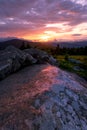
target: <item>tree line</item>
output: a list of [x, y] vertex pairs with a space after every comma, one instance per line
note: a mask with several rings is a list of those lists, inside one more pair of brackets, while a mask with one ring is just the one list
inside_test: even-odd
[[87, 55], [87, 46], [83, 47], [77, 47], [79, 48], [72, 47], [74, 48], [67, 48], [65, 47], [61, 48], [58, 44], [57, 47], [54, 49], [49, 50], [51, 51], [51, 54], [55, 55], [53, 54], [59, 55], [63, 55], [67, 54], [72, 55]]
[[[51, 47], [46, 48], [38, 46], [33, 46], [36, 48], [38, 48], [48, 52], [49, 53], [53, 55], [63, 55], [67, 54], [72, 55], [87, 55], [87, 46], [83, 47], [81, 47], [75, 48], [77, 47], [70, 48], [64, 47], [60, 47], [59, 44], [54, 48], [55, 47], [51, 48], [53, 47], [49, 48]], [[20, 48], [20, 49], [24, 49], [31, 48], [32, 47], [32, 43], [30, 46], [30, 44], [26, 42], [22, 42], [22, 44]], [[37, 45], [37, 44], [36, 43], [36, 45]]]

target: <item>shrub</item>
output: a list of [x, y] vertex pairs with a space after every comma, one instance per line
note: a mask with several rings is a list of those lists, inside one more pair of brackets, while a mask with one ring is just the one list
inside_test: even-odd
[[69, 55], [67, 54], [65, 54], [65, 60], [68, 61], [69, 57]]

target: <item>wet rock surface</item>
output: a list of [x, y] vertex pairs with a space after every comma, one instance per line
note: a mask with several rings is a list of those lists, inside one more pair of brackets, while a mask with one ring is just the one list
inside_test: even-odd
[[[36, 65], [33, 67], [27, 68], [15, 74], [0, 82], [0, 92], [2, 92], [2, 94], [0, 94], [0, 129], [3, 130], [87, 130], [87, 88], [86, 82], [82, 84], [80, 84], [78, 76], [78, 82], [77, 80], [74, 76], [60, 69], [50, 65]], [[4, 89], [6, 88], [8, 89], [5, 93]], [[31, 72], [31, 76], [29, 72]]]

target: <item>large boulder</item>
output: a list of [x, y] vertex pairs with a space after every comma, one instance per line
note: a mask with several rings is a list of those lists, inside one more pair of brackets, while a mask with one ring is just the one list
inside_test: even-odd
[[24, 52], [29, 54], [32, 55], [36, 60], [37, 58], [37, 63], [46, 63], [44, 62], [48, 61], [49, 57], [47, 53], [41, 50], [35, 48], [31, 48], [29, 49], [25, 49]]
[[17, 58], [21, 65], [26, 64], [32, 64], [36, 63], [36, 59], [31, 56], [30, 54], [23, 52], [23, 51], [12, 46], [10, 46], [6, 48], [7, 51], [11, 51], [10, 52], [12, 55], [12, 59], [15, 58], [13, 59]]
[[21, 58], [18, 52], [15, 47], [10, 46], [8, 47], [4, 50], [0, 52], [0, 79], [2, 79], [11, 73], [17, 71], [21, 66], [20, 62], [19, 61], [20, 57]]
[[29, 48], [31, 49], [25, 49], [24, 52], [27, 53], [31, 55], [36, 59], [37, 59], [37, 63], [46, 63], [47, 62], [53, 65], [56, 65], [57, 62], [56, 59], [55, 59], [46, 52], [39, 49], [33, 48]]
[[36, 59], [29, 54], [28, 53], [24, 53], [26, 57], [23, 65], [28, 66], [26, 65], [31, 65], [37, 63], [37, 59]]
[[53, 65], [57, 65], [58, 64], [56, 59], [54, 57], [50, 56], [49, 55], [49, 59], [48, 62]]
[[18, 70], [23, 66], [33, 64], [37, 62], [38, 61], [29, 54], [25, 53], [22, 51], [12, 46], [10, 46], [5, 49], [6, 50], [0, 51], [0, 79], [3, 79], [4, 78], [11, 73], [12, 73]]
[[5, 77], [11, 73], [12, 63], [11, 65], [8, 61], [2, 62], [4, 61], [0, 62], [0, 80], [4, 79]]

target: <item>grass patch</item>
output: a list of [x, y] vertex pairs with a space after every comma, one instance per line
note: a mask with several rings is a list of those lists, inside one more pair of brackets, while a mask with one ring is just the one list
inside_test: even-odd
[[63, 68], [61, 69], [66, 69], [70, 71], [72, 71], [73, 67], [73, 66], [70, 62], [63, 60], [61, 61], [59, 61], [59, 67]]
[[[87, 56], [69, 56], [69, 58], [71, 58], [81, 61], [81, 64], [71, 63], [70, 61], [66, 60], [64, 55], [58, 55], [60, 56], [55, 56], [55, 57], [59, 62], [59, 67], [63, 69], [68, 71], [73, 72], [86, 79], [87, 81]], [[75, 67], [80, 68], [76, 70], [75, 71]]]
[[87, 79], [87, 70], [83, 70], [85, 71], [77, 71], [76, 73], [80, 76], [84, 78], [86, 81]]

